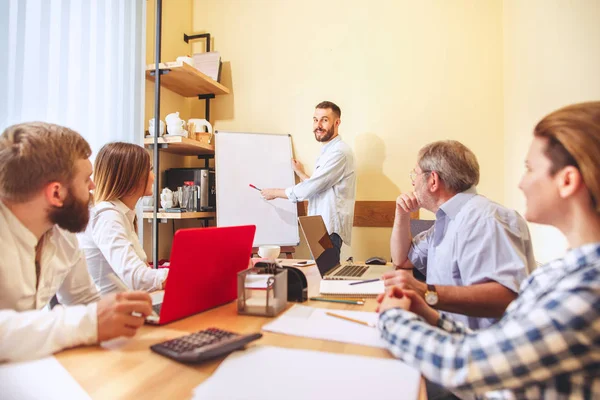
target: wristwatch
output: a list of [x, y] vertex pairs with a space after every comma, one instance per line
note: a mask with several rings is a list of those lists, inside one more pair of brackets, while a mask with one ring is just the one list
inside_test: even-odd
[[435, 306], [438, 302], [439, 301], [438, 294], [434, 285], [428, 284], [427, 286], [427, 290], [424, 295], [424, 298], [427, 304], [431, 306]]

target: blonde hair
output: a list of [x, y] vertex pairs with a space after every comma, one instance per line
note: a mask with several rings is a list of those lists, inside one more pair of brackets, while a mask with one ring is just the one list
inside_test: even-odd
[[135, 144], [120, 142], [115, 142], [104, 145], [99, 152], [94, 164], [94, 171], [93, 176], [96, 187], [93, 194], [95, 203], [120, 199], [125, 196], [134, 194], [141, 187], [145, 188], [148, 182], [150, 170], [150, 157], [147, 151], [143, 148]]
[[418, 164], [423, 172], [429, 172], [436, 171], [441, 179], [449, 190], [455, 193], [460, 193], [479, 183], [479, 165], [476, 157], [473, 152], [460, 142], [451, 140], [439, 141], [427, 145], [420, 150], [418, 156]]
[[550, 174], [554, 175], [563, 168], [570, 165], [578, 168], [590, 193], [592, 204], [596, 211], [600, 214], [600, 164], [597, 159], [600, 152], [600, 101], [596, 101], [570, 105], [557, 110], [544, 117], [536, 126], [534, 130], [534, 136], [549, 139], [544, 153], [552, 163]]
[[91, 148], [85, 139], [75, 131], [63, 126], [40, 122], [30, 122], [13, 125], [5, 129], [0, 136], [0, 197], [15, 202], [23, 202], [29, 200], [49, 183], [56, 182], [69, 186], [73, 180], [76, 161], [88, 159], [91, 154]]

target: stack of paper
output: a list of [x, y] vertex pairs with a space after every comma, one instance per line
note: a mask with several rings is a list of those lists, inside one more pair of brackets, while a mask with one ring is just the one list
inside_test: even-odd
[[76, 399], [90, 399], [89, 395], [80, 386], [54, 357], [48, 357], [41, 359], [32, 361], [2, 364], [0, 364], [0, 398], [5, 399], [44, 399], [53, 400]]
[[220, 81], [221, 62], [220, 53], [218, 52], [206, 52], [204, 53], [197, 53], [193, 54], [193, 63], [194, 67], [206, 75], [210, 77], [214, 80], [218, 82]]
[[263, 330], [272, 332], [318, 339], [335, 341], [382, 348], [386, 348], [386, 343], [380, 336], [378, 329], [328, 315], [327, 312], [331, 312], [375, 325], [378, 320], [378, 313], [370, 312], [339, 310], [330, 310], [298, 305], [295, 305], [274, 321], [263, 326]]
[[398, 360], [339, 354], [264, 346], [256, 346], [247, 350], [231, 354], [209, 378], [195, 389], [193, 399], [233, 400], [250, 399], [271, 400], [338, 399], [353, 400], [373, 398], [378, 400], [395, 399], [417, 400], [420, 381], [420, 376], [418, 371]]

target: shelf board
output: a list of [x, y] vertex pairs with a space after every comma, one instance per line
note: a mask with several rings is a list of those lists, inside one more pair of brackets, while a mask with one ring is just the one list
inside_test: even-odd
[[[158, 138], [158, 143], [161, 145], [166, 145], [166, 147], [161, 147], [160, 150], [161, 151], [182, 155], [191, 155], [214, 154], [215, 150], [214, 141], [214, 137], [212, 143], [208, 144], [209, 137], [213, 135], [207, 134], [202, 134], [200, 140], [196, 140], [180, 136], [163, 136]], [[154, 137], [148, 137], [144, 139], [144, 145], [148, 147], [152, 146], [154, 143]]]
[[[170, 90], [185, 97], [194, 97], [204, 94], [213, 94], [218, 95], [230, 93], [229, 89], [198, 70], [189, 64], [182, 62], [168, 62], [158, 64], [161, 70], [170, 70], [170, 72], [161, 75], [161, 85]], [[146, 79], [154, 82], [154, 76], [151, 75], [151, 71], [155, 71], [155, 64], [148, 64], [146, 67]]]
[[[216, 212], [189, 212], [175, 213], [157, 212], [157, 219], [185, 219], [208, 218], [212, 218], [216, 217]], [[143, 219], [153, 219], [153, 212], [143, 212]]]

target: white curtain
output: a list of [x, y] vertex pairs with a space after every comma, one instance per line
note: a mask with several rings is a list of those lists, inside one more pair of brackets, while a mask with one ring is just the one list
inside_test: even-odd
[[15, 123], [35, 120], [65, 125], [81, 133], [91, 145], [95, 155], [101, 146], [110, 141], [122, 141], [141, 143], [143, 136], [144, 67], [146, 0], [0, 0], [0, 116], [0, 130]]

